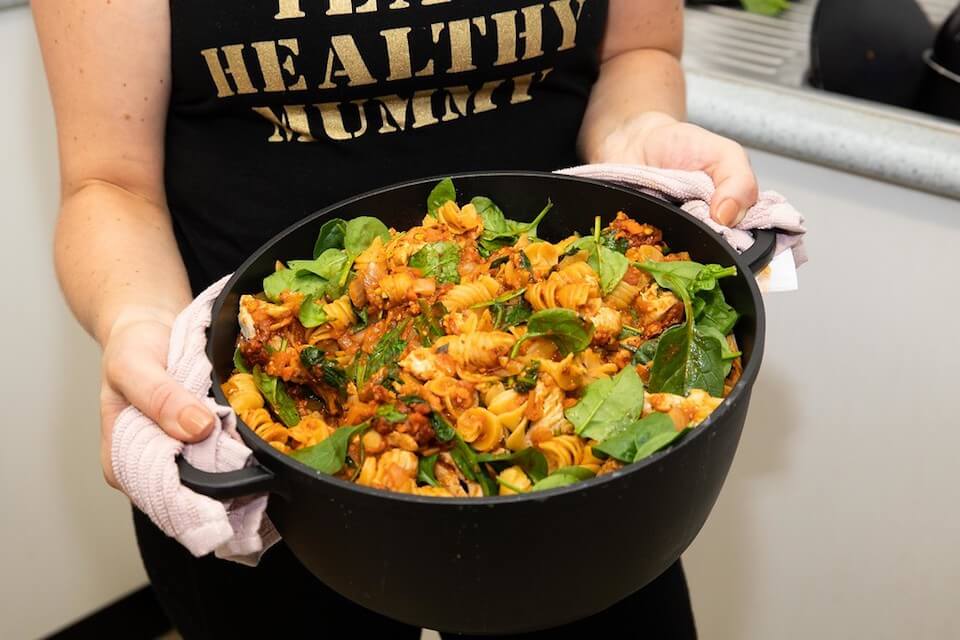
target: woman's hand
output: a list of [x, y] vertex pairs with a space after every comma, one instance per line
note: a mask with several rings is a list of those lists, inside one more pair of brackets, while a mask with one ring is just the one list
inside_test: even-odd
[[104, 345], [100, 402], [101, 408], [101, 431], [100, 452], [102, 469], [106, 482], [115, 488], [120, 488], [113, 473], [111, 459], [112, 432], [117, 416], [127, 405], [132, 404], [154, 421], [170, 436], [184, 442], [195, 442], [206, 437], [213, 426], [214, 417], [203, 404], [168, 375], [165, 369], [172, 318], [158, 311], [143, 309], [122, 312], [111, 329]]
[[757, 201], [758, 193], [757, 183], [746, 152], [739, 144], [695, 125], [679, 121], [664, 113], [648, 112], [628, 120], [608, 134], [597, 150], [596, 161], [603, 162], [642, 164], [661, 168], [705, 171], [714, 181], [716, 191], [710, 203], [711, 216], [718, 222], [727, 226], [734, 226], [742, 220], [748, 208]]

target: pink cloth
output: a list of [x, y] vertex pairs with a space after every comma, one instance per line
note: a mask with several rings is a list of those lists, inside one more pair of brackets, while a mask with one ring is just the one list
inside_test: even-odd
[[590, 178], [634, 188], [661, 198], [681, 203], [682, 209], [702, 221], [725, 238], [729, 244], [742, 253], [753, 244], [754, 240], [749, 231], [755, 229], [775, 229], [777, 233], [776, 255], [787, 249], [792, 249], [797, 267], [808, 261], [802, 239], [806, 232], [804, 217], [778, 193], [773, 191], [761, 192], [756, 204], [750, 208], [742, 221], [734, 228], [726, 227], [715, 222], [709, 215], [709, 203], [715, 191], [715, 187], [710, 177], [702, 171], [684, 171], [612, 163], [580, 166], [562, 170], [557, 173]]
[[169, 436], [136, 408], [129, 406], [118, 416], [113, 432], [111, 458], [114, 473], [123, 491], [164, 533], [176, 539], [197, 557], [214, 551], [217, 556], [252, 565], [256, 564], [262, 553], [280, 537], [264, 514], [267, 501], [266, 494], [222, 502], [197, 494], [181, 485], [175, 458], [180, 453], [196, 468], [218, 473], [242, 468], [251, 461], [251, 451], [239, 439], [236, 429], [236, 416], [230, 408], [218, 405], [210, 396], [212, 366], [205, 354], [207, 328], [210, 322], [212, 305], [230, 276], [226, 276], [201, 293], [176, 319], [170, 337], [167, 371], [190, 392], [202, 398], [217, 419], [213, 432], [202, 442], [186, 445]]
[[[212, 366], [206, 356], [206, 329], [210, 322], [212, 304], [228, 279], [228, 275], [200, 294], [176, 319], [170, 339], [167, 372], [206, 403], [219, 419], [211, 435], [203, 442], [186, 445], [170, 437], [134, 407], [127, 407], [118, 418], [113, 431], [112, 468], [124, 492], [158, 527], [198, 557], [214, 551], [219, 557], [255, 566], [263, 552], [280, 538], [265, 514], [266, 494], [221, 502], [198, 494], [181, 485], [175, 459], [181, 452], [192, 465], [204, 471], [221, 472], [242, 468], [251, 462], [251, 451], [238, 439], [235, 415], [229, 407], [218, 406], [210, 396]], [[798, 265], [805, 260], [802, 243], [804, 218], [777, 193], [765, 192], [736, 229], [725, 228], [709, 219], [709, 201], [715, 189], [709, 177], [701, 172], [675, 171], [623, 165], [606, 164], [576, 167], [558, 172], [608, 181], [637, 188], [660, 197], [682, 202], [683, 209], [707, 223], [741, 252], [754, 242], [747, 229], [778, 229], [778, 252], [791, 247]]]

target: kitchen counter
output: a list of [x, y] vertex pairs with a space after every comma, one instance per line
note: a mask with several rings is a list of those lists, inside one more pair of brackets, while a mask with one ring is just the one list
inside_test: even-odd
[[[689, 120], [748, 146], [941, 195], [960, 199], [960, 124], [923, 114], [817, 90], [805, 85], [809, 30], [815, 2], [800, 0], [781, 18], [766, 18], [723, 7], [687, 9], [687, 41], [684, 61], [688, 82]], [[926, 8], [935, 22], [943, 16], [942, 0], [926, 0]]]

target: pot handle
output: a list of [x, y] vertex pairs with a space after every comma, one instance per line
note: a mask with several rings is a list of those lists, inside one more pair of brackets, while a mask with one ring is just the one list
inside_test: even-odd
[[775, 231], [762, 229], [754, 231], [755, 242], [752, 246], [741, 254], [741, 258], [746, 261], [753, 273], [758, 273], [768, 265], [774, 257], [777, 235]]
[[178, 456], [176, 460], [178, 466], [181, 483], [186, 487], [202, 495], [220, 500], [240, 497], [265, 492], [277, 492], [277, 480], [275, 475], [269, 470], [257, 463], [245, 468], [227, 472], [213, 473], [200, 470], [194, 467], [182, 456]]

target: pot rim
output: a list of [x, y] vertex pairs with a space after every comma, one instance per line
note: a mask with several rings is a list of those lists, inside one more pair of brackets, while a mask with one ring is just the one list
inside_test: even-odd
[[[755, 311], [756, 331], [751, 357], [731, 392], [711, 415], [678, 443], [639, 462], [628, 464], [613, 472], [564, 486], [537, 492], [505, 496], [463, 497], [438, 497], [407, 494], [368, 487], [321, 473], [272, 447], [253, 432], [238, 416], [237, 426], [244, 442], [254, 450], [254, 459], [269, 470], [280, 464], [317, 482], [394, 503], [425, 504], [461, 509], [466, 506], [492, 506], [545, 500], [607, 484], [637, 472], [684, 448], [720, 423], [733, 405], [749, 394], [758, 374], [764, 350], [765, 320], [763, 301], [757, 282], [750, 267], [734, 249], [706, 224], [669, 202], [627, 187], [590, 178], [548, 172], [519, 170], [490, 170], [465, 172], [408, 180], [365, 192], [334, 203], [305, 217], [272, 237], [246, 259], [230, 277], [212, 307], [211, 320], [219, 316], [230, 291], [243, 274], [282, 238], [363, 199], [408, 187], [434, 184], [447, 177], [453, 179], [483, 177], [521, 178], [528, 177], [590, 184], [622, 192], [633, 197], [639, 197], [670, 211], [703, 231], [725, 251], [737, 268], [736, 278], [746, 279]], [[221, 381], [215, 367], [211, 372], [213, 394], [219, 404], [230, 406], [220, 387]], [[213, 363], [213, 341], [208, 339], [207, 357]], [[265, 457], [271, 461], [265, 465]]]

